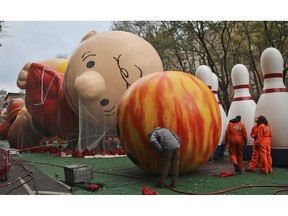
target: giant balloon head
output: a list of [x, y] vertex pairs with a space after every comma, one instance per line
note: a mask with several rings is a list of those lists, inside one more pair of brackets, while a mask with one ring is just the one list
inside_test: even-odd
[[153, 173], [158, 173], [161, 166], [160, 157], [150, 144], [148, 134], [157, 126], [168, 128], [177, 133], [181, 141], [180, 152], [180, 173], [184, 173], [189, 172], [203, 164], [210, 158], [217, 147], [221, 132], [221, 116], [218, 103], [210, 89], [199, 78], [183, 72], [168, 71], [150, 74], [136, 81], [125, 93], [121, 99], [119, 105], [117, 112], [117, 123], [121, 144], [131, 161], [144, 170]]
[[78, 114], [85, 119], [90, 119], [94, 122], [99, 122], [109, 127], [115, 127], [116, 123], [116, 112], [120, 98], [131, 84], [138, 79], [150, 73], [163, 70], [162, 62], [158, 54], [152, 46], [146, 41], [140, 37], [131, 33], [120, 31], [114, 31], [97, 33], [93, 31], [83, 37], [80, 45], [74, 52], [70, 58], [67, 70], [65, 73], [65, 96], [70, 107]]

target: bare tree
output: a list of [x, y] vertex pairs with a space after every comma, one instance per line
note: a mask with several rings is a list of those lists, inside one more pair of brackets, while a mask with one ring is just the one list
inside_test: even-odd
[[[0, 38], [2, 38], [3, 27], [2, 26], [4, 22], [5, 21], [0, 21]], [[0, 48], [2, 45], [0, 41], [0, 43]]]
[[261, 53], [268, 47], [272, 46], [278, 49], [282, 54], [284, 61], [283, 79], [286, 83], [286, 74], [288, 70], [288, 46], [287, 42], [288, 32], [288, 21], [155, 21], [151, 22], [147, 21], [122, 21], [113, 23], [112, 29], [132, 32], [142, 37], [154, 46], [163, 62], [164, 70], [178, 70], [190, 73], [194, 76], [196, 68], [200, 64], [204, 64], [210, 67], [213, 72], [217, 75], [219, 82], [219, 99], [226, 113], [229, 109], [233, 95], [231, 77], [231, 71], [234, 65], [240, 63], [246, 66], [251, 74], [249, 82], [256, 86], [256, 92], [253, 92], [253, 98], [257, 101], [261, 93], [263, 85], [263, 77], [261, 73], [260, 62]]
[[5, 21], [0, 21], [0, 47], [2, 47], [1, 39], [6, 37], [10, 37], [11, 36], [7, 33], [6, 29], [7, 27]]
[[59, 59], [68, 59], [69, 57], [69, 55], [65, 53], [60, 53], [56, 55], [56, 58]]

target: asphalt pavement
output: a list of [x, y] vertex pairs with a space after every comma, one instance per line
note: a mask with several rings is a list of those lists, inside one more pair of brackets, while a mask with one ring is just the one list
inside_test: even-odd
[[25, 163], [21, 162], [19, 155], [15, 154], [10, 156], [10, 168], [7, 174], [7, 180], [0, 180], [0, 195], [70, 195], [71, 187], [68, 185], [62, 182], [52, 178], [46, 174], [29, 163]]

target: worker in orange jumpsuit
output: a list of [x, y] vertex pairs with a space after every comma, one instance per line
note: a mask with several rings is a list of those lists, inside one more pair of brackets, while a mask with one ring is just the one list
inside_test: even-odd
[[258, 131], [258, 127], [257, 123], [258, 121], [258, 117], [255, 117], [255, 123], [256, 123], [252, 128], [250, 135], [254, 140], [253, 145], [253, 151], [252, 155], [251, 160], [248, 165], [248, 168], [244, 170], [247, 172], [254, 172], [254, 171], [257, 166], [260, 154], [260, 147], [259, 143], [256, 143]]
[[241, 121], [241, 116], [236, 116], [236, 118], [230, 120], [226, 129], [225, 136], [225, 141], [228, 145], [229, 147], [229, 151], [230, 159], [234, 166], [235, 170], [236, 173], [241, 174], [242, 174], [243, 164], [243, 148], [247, 146], [247, 134], [245, 126]]
[[258, 119], [258, 124], [257, 122], [258, 128], [257, 138], [256, 142], [259, 143], [260, 147], [260, 151], [261, 171], [260, 173], [265, 174], [272, 173], [272, 166], [271, 147], [270, 145], [271, 141], [272, 133], [272, 129], [269, 125], [268, 121], [267, 120], [264, 116], [259, 116]]

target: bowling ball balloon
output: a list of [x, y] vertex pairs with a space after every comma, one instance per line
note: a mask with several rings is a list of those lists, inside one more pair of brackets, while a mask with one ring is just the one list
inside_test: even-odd
[[159, 155], [149, 142], [148, 134], [157, 126], [164, 127], [176, 132], [179, 137], [181, 142], [180, 151], [180, 162], [179, 173], [185, 173], [190, 172], [206, 162], [211, 157], [217, 146], [221, 133], [221, 116], [218, 103], [210, 89], [198, 78], [187, 73], [175, 71], [168, 71], [153, 73], [139, 79], [124, 93], [120, 100], [116, 118], [117, 126], [121, 144], [127, 155], [133, 163], [145, 171], [152, 173], [158, 173], [161, 165]]

